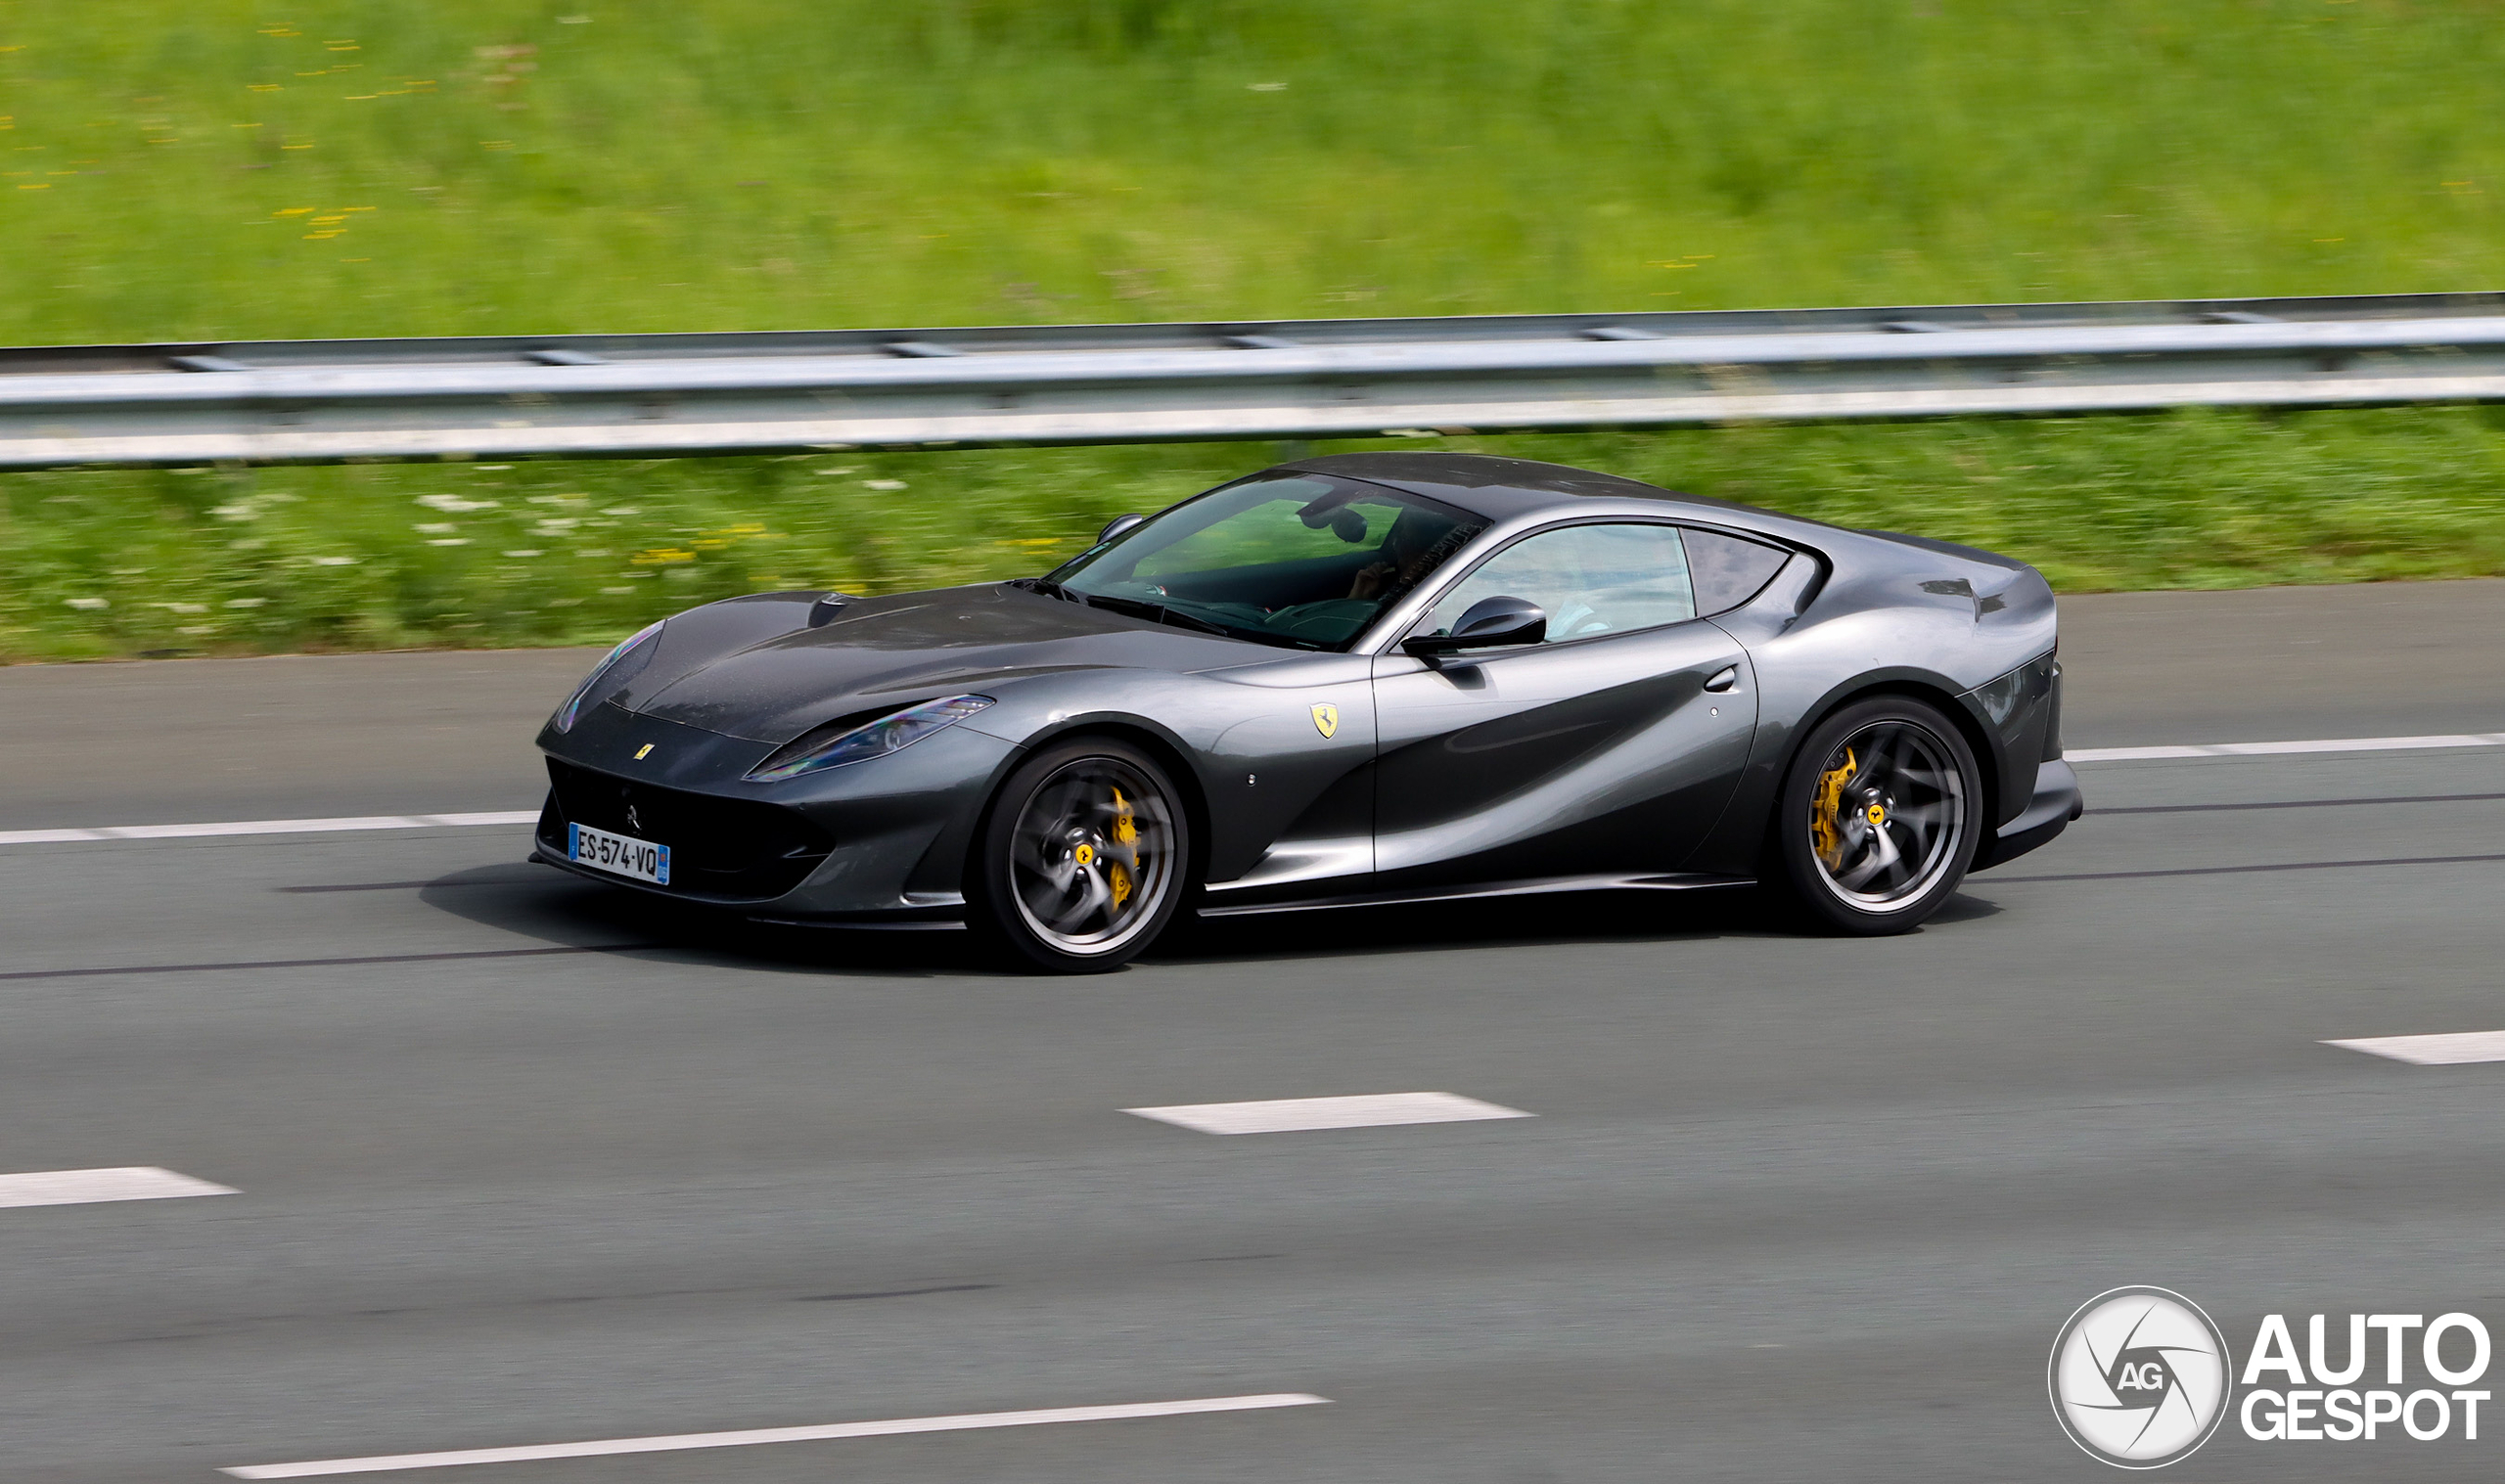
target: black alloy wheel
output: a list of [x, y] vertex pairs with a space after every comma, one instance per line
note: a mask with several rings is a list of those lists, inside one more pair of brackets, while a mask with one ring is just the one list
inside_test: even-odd
[[1135, 747], [1111, 738], [1082, 738], [1044, 748], [1018, 768], [995, 796], [974, 851], [967, 893], [972, 924], [1016, 967], [1065, 973], [1100, 972], [1118, 967], [1147, 949], [1169, 924], [1185, 896], [1189, 824], [1176, 789], [1158, 763]]
[[1851, 704], [1823, 721], [1804, 742], [1780, 793], [1771, 844], [1780, 884], [1813, 925], [1855, 936], [1901, 933], [1922, 924], [1956, 890], [1974, 857], [1984, 816], [1980, 772], [1962, 732], [1936, 708], [1912, 697], [1890, 696]]

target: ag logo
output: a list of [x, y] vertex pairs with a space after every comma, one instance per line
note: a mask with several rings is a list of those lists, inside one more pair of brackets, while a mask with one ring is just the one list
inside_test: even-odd
[[2049, 1390], [2057, 1417], [2073, 1442], [2092, 1457], [2116, 1466], [2138, 1469], [2163, 1467], [2186, 1457], [2206, 1442], [2224, 1417], [2229, 1397], [2229, 1364], [2224, 1336], [2207, 1315], [2189, 1300], [2163, 1288], [2128, 1286], [2098, 1295], [2074, 1313], [2057, 1336], [2048, 1368]]
[[1321, 736], [1327, 740], [1335, 736], [1339, 719], [1338, 707], [1329, 703], [1316, 703], [1311, 706], [1311, 714], [1314, 725]]

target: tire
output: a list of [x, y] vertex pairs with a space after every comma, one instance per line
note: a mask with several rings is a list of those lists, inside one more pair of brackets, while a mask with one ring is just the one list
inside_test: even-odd
[[1888, 696], [1849, 704], [1818, 723], [1799, 749], [1780, 792], [1772, 825], [1770, 878], [1809, 926], [1853, 937], [1903, 933], [1923, 924], [1956, 890], [1974, 858], [1984, 823], [1980, 770], [1961, 731], [1935, 707], [1909, 697]]
[[1172, 922], [1187, 893], [1191, 839], [1179, 792], [1161, 766], [1135, 746], [1099, 736], [1048, 745], [1020, 765], [1001, 786], [984, 816], [971, 859], [967, 886], [970, 924], [998, 958], [1012, 967], [1054, 973], [1105, 972], [1119, 967], [1146, 950]]

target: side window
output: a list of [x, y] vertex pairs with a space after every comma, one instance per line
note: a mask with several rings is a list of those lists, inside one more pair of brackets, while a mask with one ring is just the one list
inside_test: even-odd
[[1571, 526], [1531, 535], [1499, 552], [1438, 602], [1428, 619], [1426, 632], [1445, 633], [1472, 605], [1488, 597], [1511, 596], [1536, 603], [1548, 613], [1548, 643], [1654, 627], [1696, 617], [1697, 609], [1679, 528], [1650, 523], [1600, 523]]
[[1791, 558], [1790, 552], [1751, 540], [1714, 531], [1688, 529], [1683, 535], [1700, 614], [1708, 616], [1734, 608], [1754, 598]]

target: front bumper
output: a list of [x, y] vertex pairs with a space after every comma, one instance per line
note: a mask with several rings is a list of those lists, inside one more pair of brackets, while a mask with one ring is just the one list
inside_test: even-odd
[[[547, 760], [552, 786], [534, 835], [541, 854], [566, 866], [570, 824], [668, 844], [673, 857], [672, 884], [655, 889], [670, 896], [721, 904], [771, 902], [800, 885], [835, 850], [835, 838], [801, 812], [755, 800], [728, 798], [677, 789], [588, 769], [552, 757]], [[575, 868], [595, 878], [609, 878], [611, 874]]]
[[[960, 727], [946, 728], [886, 757], [768, 786], [742, 777], [770, 747], [603, 707], [587, 712], [570, 735], [542, 734], [553, 786], [535, 833], [533, 858], [588, 878], [664, 898], [728, 909], [749, 917], [779, 922], [902, 923], [962, 916], [962, 860], [976, 821], [997, 778], [1018, 751], [1014, 744]], [[583, 868], [566, 859], [569, 823], [670, 845], [673, 881], [665, 887]]]
[[2083, 797], [2075, 773], [2066, 761], [2057, 758], [2039, 764], [2028, 807], [2003, 826], [1980, 847], [1969, 871], [1978, 873], [2009, 862], [2049, 842], [2084, 812]]

